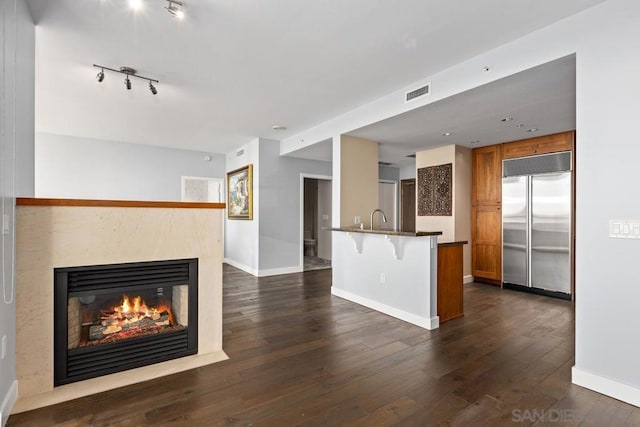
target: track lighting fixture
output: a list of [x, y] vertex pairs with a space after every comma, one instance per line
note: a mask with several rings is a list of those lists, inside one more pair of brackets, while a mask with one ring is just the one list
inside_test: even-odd
[[181, 1], [175, 0], [165, 0], [169, 3], [168, 4], [165, 8], [171, 15], [180, 20], [184, 19], [185, 14], [183, 10], [182, 9], [183, 4]]
[[96, 77], [99, 83], [103, 81], [105, 76], [104, 70], [106, 70], [126, 75], [125, 76], [125, 86], [127, 90], [132, 90], [132, 83], [129, 77], [133, 77], [149, 81], [149, 88], [152, 94], [155, 95], [158, 93], [157, 89], [153, 83], [157, 84], [160, 82], [158, 80], [143, 76], [138, 75], [136, 70], [130, 67], [124, 66], [119, 69], [115, 69], [107, 67], [101, 65], [93, 64], [93, 66], [101, 70]]
[[129, 3], [129, 7], [135, 11], [142, 9], [143, 5], [143, 1], [141, 0], [129, 0], [128, 3]]

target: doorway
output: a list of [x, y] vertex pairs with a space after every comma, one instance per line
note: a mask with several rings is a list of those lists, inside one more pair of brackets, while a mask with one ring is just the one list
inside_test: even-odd
[[301, 242], [303, 271], [307, 271], [331, 268], [331, 237], [332, 183], [330, 179], [319, 177], [303, 176], [302, 225]]
[[181, 176], [181, 201], [186, 202], [206, 202], [215, 203], [224, 201], [224, 183], [223, 179], [215, 178], [203, 177]]
[[406, 179], [401, 181], [401, 231], [406, 232], [415, 232], [416, 208], [416, 179]]

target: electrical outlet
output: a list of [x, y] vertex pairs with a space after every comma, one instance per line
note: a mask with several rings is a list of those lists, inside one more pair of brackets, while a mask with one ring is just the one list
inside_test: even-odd
[[354, 224], [359, 224], [363, 221], [361, 221], [361, 216], [354, 216]]
[[380, 273], [380, 282], [381, 284], [385, 284], [386, 282], [386, 277], [385, 273]]
[[1, 344], [1, 359], [5, 359], [6, 355], [7, 340], [7, 336], [6, 335], [2, 337]]
[[10, 224], [10, 219], [9, 215], [5, 214], [3, 214], [2, 217], [2, 234], [6, 235], [9, 234]]

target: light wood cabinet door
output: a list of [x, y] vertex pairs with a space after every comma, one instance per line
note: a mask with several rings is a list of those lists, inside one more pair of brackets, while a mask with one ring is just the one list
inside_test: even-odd
[[437, 290], [437, 313], [440, 319], [440, 323], [463, 316], [464, 312], [463, 273], [463, 245], [439, 244], [437, 261], [438, 265], [437, 277], [438, 281]]
[[574, 131], [533, 138], [515, 142], [505, 143], [502, 146], [502, 154], [504, 159], [523, 157], [565, 151], [572, 151], [574, 147]]
[[502, 246], [501, 248], [502, 217], [501, 206], [497, 205], [482, 205], [472, 207], [472, 274], [477, 277], [499, 281], [501, 281], [502, 266], [501, 264]]
[[493, 145], [490, 146], [473, 149], [472, 180], [472, 205], [495, 205], [501, 203], [501, 184], [502, 164], [501, 145]]

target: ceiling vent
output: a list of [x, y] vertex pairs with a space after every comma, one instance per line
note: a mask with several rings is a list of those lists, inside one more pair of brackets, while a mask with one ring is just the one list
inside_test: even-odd
[[239, 157], [245, 154], [245, 150], [243, 149], [241, 149], [236, 152], [236, 156]]
[[405, 101], [408, 102], [420, 97], [425, 96], [430, 94], [430, 83], [427, 84], [417, 89], [416, 89], [406, 93], [405, 96]]

